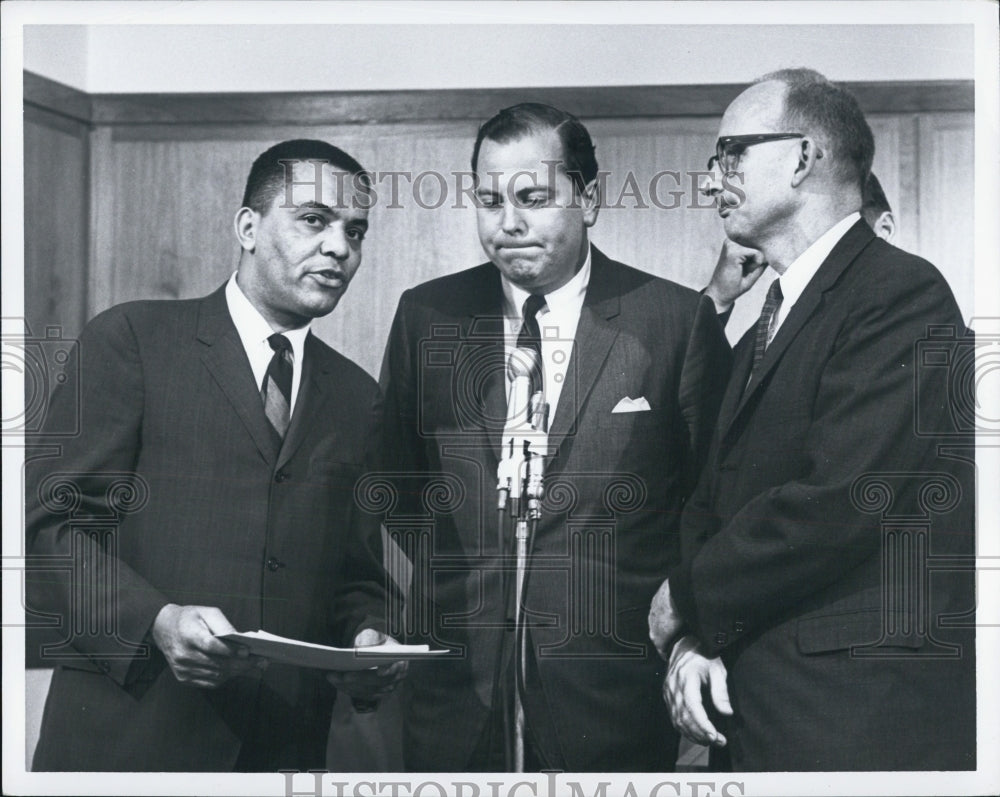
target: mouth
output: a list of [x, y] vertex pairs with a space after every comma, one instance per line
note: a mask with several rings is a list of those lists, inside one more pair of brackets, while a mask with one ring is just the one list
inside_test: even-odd
[[727, 202], [725, 198], [720, 196], [716, 199], [717, 205], [717, 211], [720, 217], [727, 218], [734, 209], [738, 207], [738, 203], [732, 202]]
[[539, 249], [542, 247], [538, 244], [526, 243], [516, 243], [508, 244], [497, 244], [497, 250], [503, 250], [520, 251], [532, 249]]
[[332, 268], [328, 268], [310, 272], [307, 274], [320, 284], [325, 287], [334, 289], [343, 287], [346, 283], [346, 279], [342, 273]]

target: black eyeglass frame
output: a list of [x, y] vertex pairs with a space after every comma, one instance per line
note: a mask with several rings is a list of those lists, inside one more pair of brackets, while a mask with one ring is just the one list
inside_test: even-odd
[[707, 171], [714, 171], [714, 164], [718, 163], [723, 172], [728, 175], [733, 173], [736, 167], [726, 168], [727, 149], [733, 145], [742, 145], [743, 150], [757, 144], [796, 138], [805, 138], [806, 134], [798, 133], [762, 133], [720, 137], [716, 144], [716, 154], [710, 157], [707, 166]]

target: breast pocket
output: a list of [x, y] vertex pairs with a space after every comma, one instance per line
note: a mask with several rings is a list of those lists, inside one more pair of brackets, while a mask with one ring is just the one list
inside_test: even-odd
[[635, 429], [643, 429], [662, 425], [665, 421], [665, 413], [662, 409], [650, 408], [652, 409], [628, 412], [611, 412], [602, 418], [599, 425], [604, 428], [624, 430]]
[[599, 418], [596, 425], [599, 432], [595, 436], [595, 453], [599, 459], [609, 463], [616, 462], [622, 465], [646, 461], [651, 458], [662, 458], [667, 452], [667, 414], [661, 410], [653, 409], [645, 411], [624, 413], [610, 413]]

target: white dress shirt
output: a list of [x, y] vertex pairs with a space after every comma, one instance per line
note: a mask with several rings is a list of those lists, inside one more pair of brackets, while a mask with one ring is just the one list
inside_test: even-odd
[[274, 353], [268, 341], [268, 337], [276, 332], [281, 332], [291, 343], [293, 370], [289, 416], [293, 413], [301, 380], [305, 338], [309, 332], [310, 325], [288, 330], [275, 330], [253, 305], [237, 284], [235, 271], [226, 286], [225, 293], [229, 311], [250, 363], [258, 389], [262, 386], [267, 369]]
[[[549, 406], [549, 428], [551, 428], [573, 350], [575, 336], [591, 273], [591, 259], [589, 245], [587, 255], [582, 266], [569, 282], [553, 292], [544, 295], [546, 306], [536, 315], [541, 336], [542, 362], [544, 379], [545, 399]], [[516, 347], [518, 337], [523, 321], [522, 314], [523, 306], [530, 293], [510, 282], [506, 277], [502, 277], [504, 300], [505, 334], [505, 350], [508, 358]]]
[[844, 235], [861, 217], [860, 213], [856, 212], [849, 215], [833, 226], [796, 258], [779, 278], [782, 294], [782, 300], [769, 329], [768, 344], [775, 335], [792, 308], [829, 254]]

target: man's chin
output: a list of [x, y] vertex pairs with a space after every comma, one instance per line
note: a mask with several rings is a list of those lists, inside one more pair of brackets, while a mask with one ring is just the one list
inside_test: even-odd
[[751, 231], [747, 230], [741, 222], [731, 214], [723, 219], [723, 227], [727, 238], [735, 243], [746, 247], [755, 248], [754, 244], [749, 240], [752, 236]]
[[522, 258], [516, 258], [512, 260], [504, 259], [494, 263], [509, 281], [518, 286], [528, 290], [534, 285], [539, 277], [541, 270], [536, 262], [526, 260]]
[[299, 314], [303, 317], [311, 319], [315, 319], [323, 317], [329, 314], [335, 309], [343, 295], [345, 289], [339, 289], [335, 292], [324, 292], [321, 296], [315, 297], [311, 297], [310, 301], [303, 303], [299, 309]]

